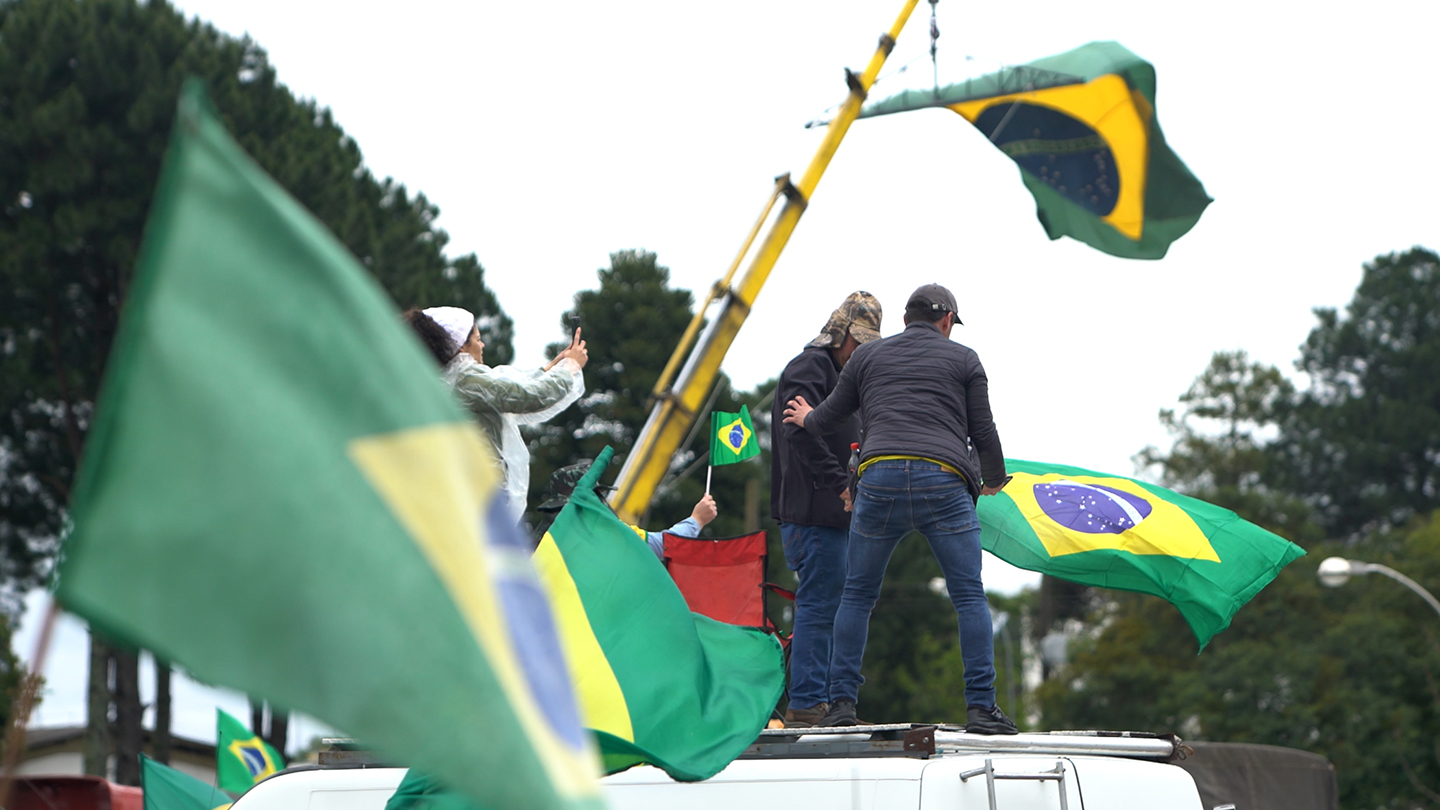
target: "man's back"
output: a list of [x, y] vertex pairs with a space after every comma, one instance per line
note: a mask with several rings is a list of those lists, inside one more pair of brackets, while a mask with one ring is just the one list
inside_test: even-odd
[[885, 570], [899, 541], [914, 531], [924, 536], [936, 557], [957, 616], [967, 708], [967, 733], [1016, 734], [1016, 726], [995, 703], [992, 626], [981, 575], [982, 553], [975, 501], [983, 494], [996, 494], [1004, 484], [1004, 457], [989, 409], [987, 378], [975, 352], [948, 339], [958, 320], [954, 295], [940, 284], [928, 284], [917, 289], [906, 303], [906, 328], [901, 334], [855, 349], [829, 398], [813, 409], [803, 396], [787, 402], [784, 421], [821, 436], [838, 421], [859, 409], [866, 427], [847, 554], [847, 572], [841, 602], [835, 615], [830, 670], [829, 704], [819, 726], [856, 726], [862, 663], [871, 612], [878, 599]]
[[[859, 407], [867, 427], [861, 450], [862, 461], [892, 455], [921, 456], [948, 464], [962, 472], [972, 493], [978, 496], [981, 481], [1003, 478], [1003, 455], [988, 402], [988, 381], [977, 354], [971, 349], [948, 339], [929, 323], [913, 322], [902, 333], [858, 348], [843, 372], [832, 395], [817, 413], [825, 426], [842, 413]], [[966, 446], [967, 437], [973, 442], [978, 461]]]

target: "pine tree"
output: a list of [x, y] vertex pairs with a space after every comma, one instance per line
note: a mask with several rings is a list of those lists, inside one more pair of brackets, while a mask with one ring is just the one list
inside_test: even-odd
[[[0, 608], [13, 616], [19, 609], [18, 595], [44, 579], [66, 521], [65, 508], [139, 247], [182, 81], [191, 74], [204, 80], [229, 129], [258, 162], [335, 233], [401, 305], [463, 305], [481, 316], [490, 355], [502, 362], [511, 355], [510, 322], [484, 284], [482, 268], [473, 255], [450, 261], [443, 252], [448, 236], [433, 225], [439, 209], [392, 179], [377, 180], [364, 166], [359, 147], [315, 101], [295, 99], [257, 44], [185, 18], [165, 0], [8, 0], [0, 3]], [[108, 669], [123, 668], [115, 743], [126, 745], [117, 773], [131, 776], [139, 691], [130, 688], [128, 654], [98, 643], [92, 655], [92, 744], [109, 745], [104, 719], [111, 699]], [[90, 768], [103, 768], [104, 750], [87, 754]], [[224, 363], [226, 347], [216, 346], [215, 362]]]

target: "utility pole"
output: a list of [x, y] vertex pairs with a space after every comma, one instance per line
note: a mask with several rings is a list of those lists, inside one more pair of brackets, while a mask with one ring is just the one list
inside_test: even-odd
[[169, 764], [171, 748], [171, 679], [172, 669], [170, 663], [156, 657], [154, 660], [156, 684], [154, 730], [152, 738], [152, 752], [155, 760], [162, 764]]
[[115, 781], [121, 785], [140, 786], [140, 757], [143, 745], [143, 709], [139, 696], [138, 650], [117, 648], [113, 650], [114, 672], [113, 700], [115, 707], [114, 753], [115, 757]]
[[87, 722], [84, 751], [84, 773], [107, 778], [107, 767], [111, 746], [110, 721], [110, 686], [111, 652], [108, 644], [92, 631], [90, 635], [90, 655], [87, 691]]
[[748, 533], [759, 531], [761, 526], [760, 513], [760, 481], [755, 478], [748, 478], [745, 483], [744, 518], [744, 531]]

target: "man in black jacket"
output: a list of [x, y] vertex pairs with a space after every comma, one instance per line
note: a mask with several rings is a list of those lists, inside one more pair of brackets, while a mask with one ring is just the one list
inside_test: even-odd
[[798, 577], [790, 664], [789, 706], [785, 719], [787, 727], [810, 727], [826, 715], [829, 686], [828, 676], [834, 621], [845, 579], [845, 562], [850, 508], [847, 466], [851, 444], [860, 440], [858, 419], [840, 420], [822, 436], [782, 422], [784, 403], [799, 396], [818, 403], [831, 393], [844, 366], [858, 346], [878, 339], [882, 313], [878, 300], [864, 291], [851, 294], [832, 315], [823, 330], [781, 373], [772, 408], [772, 516], [779, 522], [787, 565]]
[[[953, 294], [938, 284], [917, 288], [906, 305], [906, 329], [898, 335], [861, 347], [853, 355], [827, 399], [813, 408], [805, 397], [788, 399], [783, 421], [816, 436], [826, 435], [858, 408], [865, 415], [865, 431], [847, 555], [847, 578], [835, 620], [828, 711], [821, 726], [853, 726], [868, 624], [890, 556], [901, 539], [912, 530], [924, 534], [940, 564], [958, 619], [967, 701], [967, 732], [989, 734], [1015, 734], [1016, 728], [995, 703], [992, 625], [981, 579], [980, 529], [974, 508], [979, 495], [995, 495], [1007, 480], [1002, 449], [989, 407], [987, 377], [975, 351], [948, 339], [954, 324], [959, 322]], [[967, 440], [978, 454], [978, 465]]]

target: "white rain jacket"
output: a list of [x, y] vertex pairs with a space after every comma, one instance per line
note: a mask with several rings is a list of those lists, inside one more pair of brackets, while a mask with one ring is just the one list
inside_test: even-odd
[[546, 372], [539, 369], [525, 370], [510, 366], [489, 367], [478, 362], [462, 351], [445, 366], [442, 377], [473, 415], [492, 444], [504, 474], [504, 486], [517, 522], [524, 512], [528, 497], [530, 459], [528, 449], [520, 433], [520, 425], [543, 423], [558, 414], [578, 399], [584, 392], [583, 375], [578, 364], [567, 358]]

